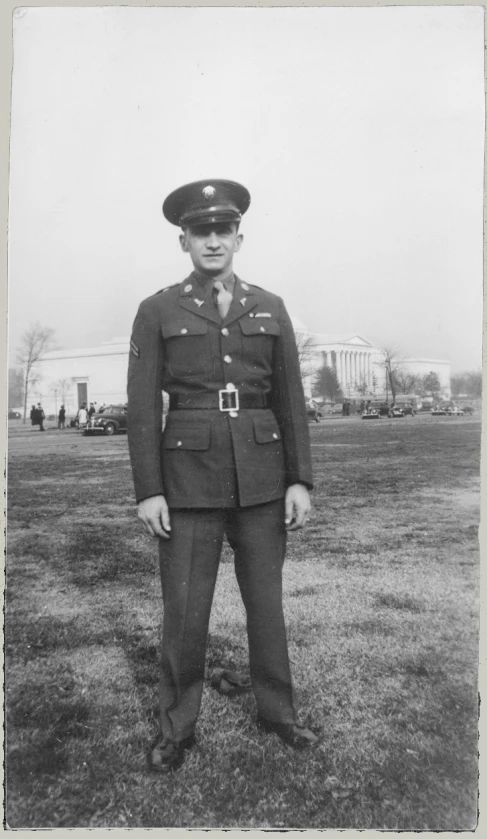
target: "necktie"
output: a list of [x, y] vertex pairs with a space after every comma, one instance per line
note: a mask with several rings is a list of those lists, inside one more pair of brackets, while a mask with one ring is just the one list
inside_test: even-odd
[[218, 293], [217, 294], [216, 300], [219, 313], [222, 319], [224, 319], [228, 313], [231, 303], [233, 298], [231, 292], [229, 292], [221, 281], [216, 281], [214, 284], [214, 289], [216, 289]]

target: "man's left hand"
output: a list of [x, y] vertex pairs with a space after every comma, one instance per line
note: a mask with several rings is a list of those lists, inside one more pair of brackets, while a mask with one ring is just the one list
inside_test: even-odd
[[291, 531], [303, 528], [306, 523], [311, 506], [309, 493], [306, 487], [302, 484], [295, 484], [288, 487], [285, 497], [285, 520], [286, 530]]

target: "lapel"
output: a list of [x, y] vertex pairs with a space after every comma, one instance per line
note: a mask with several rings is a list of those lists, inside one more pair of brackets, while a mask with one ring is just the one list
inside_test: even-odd
[[213, 302], [211, 283], [203, 284], [199, 283], [192, 273], [188, 278], [181, 283], [179, 297], [179, 306], [193, 314], [218, 324], [221, 324], [221, 318]]
[[258, 301], [258, 297], [255, 291], [245, 283], [242, 283], [239, 278], [235, 274], [235, 285], [233, 297], [228, 313], [222, 322], [224, 325], [228, 325], [246, 314], [254, 308]]

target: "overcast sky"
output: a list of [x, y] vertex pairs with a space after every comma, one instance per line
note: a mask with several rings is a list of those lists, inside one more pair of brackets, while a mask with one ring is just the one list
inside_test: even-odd
[[241, 225], [246, 240], [234, 264], [240, 277], [284, 296], [289, 312], [317, 333], [358, 333], [379, 346], [390, 343], [409, 356], [451, 359], [453, 370], [479, 369], [481, 362], [483, 152], [483, 8], [474, 7], [302, 8], [23, 8], [15, 15], [10, 198], [10, 343], [14, 350], [24, 329], [35, 319], [55, 329], [58, 346], [73, 349], [128, 335], [140, 299], [181, 280], [192, 270], [187, 256], [180, 251], [177, 228], [163, 220], [162, 199], [177, 186], [193, 180], [222, 176], [243, 182], [251, 192], [252, 204]]

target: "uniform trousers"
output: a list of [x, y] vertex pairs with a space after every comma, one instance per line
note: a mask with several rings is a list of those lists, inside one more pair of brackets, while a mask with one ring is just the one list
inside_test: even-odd
[[247, 617], [250, 675], [259, 715], [273, 722], [294, 723], [296, 719], [282, 603], [282, 572], [286, 543], [286, 532], [284, 522], [284, 499], [256, 506], [210, 509], [171, 509], [171, 540], [160, 540], [160, 566], [164, 609], [160, 685], [160, 722], [162, 734], [177, 743], [193, 733], [201, 702], [205, 665], [206, 644], [211, 607], [224, 535], [235, 553], [235, 571]]

